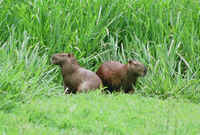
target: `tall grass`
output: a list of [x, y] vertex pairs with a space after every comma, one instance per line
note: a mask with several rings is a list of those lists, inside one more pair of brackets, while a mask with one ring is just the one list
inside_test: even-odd
[[45, 54], [39, 57], [39, 49], [40, 51], [39, 43], [36, 47], [28, 46], [29, 40], [29, 36], [25, 33], [23, 33], [24, 38], [23, 42], [18, 41], [14, 38], [15, 32], [10, 35], [8, 40], [1, 46], [0, 51], [0, 94], [1, 100], [0, 109], [4, 108], [9, 110], [15, 103], [13, 101], [26, 101], [40, 95], [49, 95], [54, 92], [54, 95], [59, 88], [57, 84], [53, 82], [56, 77], [53, 73], [55, 70], [55, 68], [52, 69], [48, 64], [48, 56]]
[[103, 0], [99, 1], [89, 0], [85, 1], [61, 0], [35, 0], [31, 1], [19, 0], [5, 0], [0, 2], [0, 40], [1, 52], [0, 77], [1, 81], [0, 88], [2, 94], [9, 93], [23, 95], [24, 91], [29, 91], [31, 96], [34, 91], [49, 91], [60, 85], [61, 78], [56, 78], [57, 74], [52, 73], [55, 69], [49, 65], [49, 59], [52, 54], [58, 52], [74, 52], [81, 65], [95, 71], [102, 62], [108, 60], [118, 60], [124, 63], [129, 59], [136, 59], [143, 62], [148, 68], [148, 74], [145, 78], [141, 78], [137, 86], [137, 92], [150, 96], [158, 95], [164, 98], [171, 96], [179, 97], [180, 96], [189, 99], [194, 102], [200, 102], [200, 87], [199, 83], [200, 73], [200, 45], [200, 12], [199, 1], [195, 0]]

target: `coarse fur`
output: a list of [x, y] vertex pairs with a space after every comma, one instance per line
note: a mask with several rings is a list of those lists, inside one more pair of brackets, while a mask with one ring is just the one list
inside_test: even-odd
[[103, 87], [101, 79], [93, 72], [84, 68], [80, 67], [80, 66], [77, 61], [73, 54], [69, 53], [56, 53], [58, 54], [54, 54], [51, 59], [52, 60], [52, 64], [59, 65], [61, 68], [61, 70], [63, 78], [64, 89], [66, 94], [73, 93], [82, 92], [86, 92], [89, 90], [94, 90], [98, 88], [100, 88], [101, 84]]
[[133, 93], [134, 91], [134, 87], [133, 89], [132, 85], [135, 85], [137, 80], [139, 76], [145, 76], [147, 71], [147, 69], [143, 64], [139, 62], [134, 60], [130, 60], [127, 64], [123, 64], [119, 62], [115, 61], [111, 61], [103, 63], [99, 68], [96, 73], [101, 79], [103, 83], [103, 85], [107, 87], [109, 91], [109, 92], [118, 91], [119, 91], [121, 87], [125, 93]]

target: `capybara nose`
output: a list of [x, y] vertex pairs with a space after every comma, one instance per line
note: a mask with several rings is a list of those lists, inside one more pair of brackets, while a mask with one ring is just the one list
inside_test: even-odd
[[147, 72], [147, 68], [145, 66], [144, 71], [144, 76], [145, 76]]
[[55, 61], [55, 55], [53, 55], [51, 59], [51, 63], [53, 63], [54, 65]]

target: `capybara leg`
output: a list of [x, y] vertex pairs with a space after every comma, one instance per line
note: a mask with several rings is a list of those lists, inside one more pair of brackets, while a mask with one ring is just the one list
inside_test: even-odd
[[129, 94], [133, 94], [134, 93], [134, 89], [132, 89], [128, 91]]
[[70, 94], [72, 92], [69, 90], [70, 89], [66, 87], [64, 90], [64, 94]]
[[64, 89], [64, 94], [69, 94], [67, 93], [68, 89], [64, 82], [63, 81]]
[[126, 88], [125, 93], [132, 94], [134, 93], [134, 89], [129, 89], [127, 90]]
[[70, 94], [72, 92], [64, 83], [64, 94]]

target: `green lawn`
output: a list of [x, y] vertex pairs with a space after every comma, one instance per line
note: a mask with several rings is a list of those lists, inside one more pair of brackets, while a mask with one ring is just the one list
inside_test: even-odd
[[165, 135], [198, 135], [200, 132], [200, 106], [195, 104], [180, 100], [175, 99], [161, 100], [154, 98], [147, 98], [136, 95], [117, 94], [105, 95], [96, 92], [94, 93], [74, 95], [45, 97], [37, 98], [25, 104], [20, 104], [11, 110], [9, 111], [0, 111], [0, 133], [3, 135], [43, 135], [89, 135], [87, 134], [96, 135]]
[[[0, 135], [70, 135], [80, 135], [84, 134], [99, 135], [187, 135], [200, 135], [200, 20], [200, 11], [199, 0], [82, 0], [0, 0]], [[137, 60], [144, 64], [148, 69], [147, 76], [139, 78], [135, 88], [136, 94], [132, 95], [118, 94], [111, 94], [105, 95], [97, 92], [86, 94], [71, 95], [65, 96], [59, 94], [63, 92], [62, 79], [59, 67], [51, 64], [50, 59], [53, 54], [61, 52], [73, 53], [76, 57], [81, 66], [95, 72], [103, 62], [111, 60], [119, 61], [125, 64], [132, 59]]]

